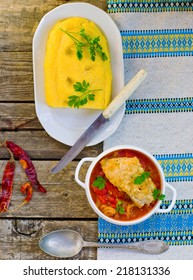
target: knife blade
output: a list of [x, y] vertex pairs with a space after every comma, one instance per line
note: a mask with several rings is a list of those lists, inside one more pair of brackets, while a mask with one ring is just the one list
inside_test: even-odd
[[56, 173], [63, 169], [66, 165], [70, 163], [83, 149], [89, 142], [109, 120], [110, 118], [120, 107], [131, 95], [141, 83], [145, 78], [147, 74], [142, 68], [128, 83], [111, 102], [107, 107], [99, 116], [86, 130], [79, 138], [75, 143], [67, 152], [57, 164], [51, 169], [51, 173]]

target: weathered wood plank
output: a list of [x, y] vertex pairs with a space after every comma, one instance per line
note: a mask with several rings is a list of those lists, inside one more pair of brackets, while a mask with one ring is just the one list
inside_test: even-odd
[[[17, 210], [16, 208], [22, 203], [24, 196], [20, 193], [20, 188], [23, 183], [27, 181], [27, 178], [18, 161], [16, 161], [16, 166], [13, 190], [13, 193], [9, 210], [11, 211], [15, 209], [13, 213], [9, 212], [1, 214], [0, 218], [13, 217], [22, 217], [26, 218], [30, 217], [47, 218], [54, 218], [73, 219], [77, 218], [82, 219], [87, 218], [96, 218], [97, 216], [90, 206], [87, 200], [85, 189], [78, 185], [75, 181], [74, 174], [77, 164], [77, 162], [72, 162], [60, 172], [56, 174], [51, 174], [50, 171], [52, 167], [56, 164], [56, 161], [33, 161], [40, 183], [46, 188], [47, 192], [46, 194], [34, 191], [32, 199], [29, 204], [25, 205]], [[83, 165], [80, 171], [80, 178], [84, 183], [85, 176], [89, 166], [89, 163]], [[6, 161], [0, 161], [0, 174], [2, 175], [5, 167]]]
[[[59, 142], [50, 137], [44, 130], [40, 131], [30, 130], [28, 131], [4, 131], [0, 132], [0, 143], [4, 143], [5, 139], [10, 140], [14, 142], [23, 148], [29, 154], [30, 158], [35, 159], [60, 159], [68, 151], [70, 147]], [[93, 157], [97, 156], [102, 150], [102, 146], [103, 146], [102, 142], [97, 145], [89, 147], [84, 148], [84, 149], [77, 157], [77, 159], [88, 156]], [[0, 158], [9, 158], [9, 154], [6, 149], [0, 148]]]
[[28, 103], [0, 103], [0, 110], [1, 114], [0, 123], [0, 129], [4, 131], [5, 130], [43, 130], [43, 129], [36, 115], [35, 108], [34, 104]]
[[[0, 220], [0, 245], [0, 259], [3, 260], [50, 260], [56, 260], [56, 257], [52, 257], [48, 255], [41, 251], [38, 244], [40, 238], [51, 231], [66, 228], [78, 231], [83, 237], [87, 241], [97, 241], [97, 221], [81, 221], [77, 220], [73, 221], [66, 221], [34, 220], [8, 219], [10, 220]], [[83, 260], [93, 260], [97, 258], [97, 250], [94, 248], [83, 248], [79, 254], [74, 257], [68, 259]]]
[[[1, 85], [0, 92], [0, 102], [14, 101], [34, 101], [34, 89], [33, 80], [32, 57], [32, 52], [0, 52], [0, 81]], [[0, 36], [2, 36], [1, 34], [0, 32]]]
[[[31, 51], [32, 47], [32, 38], [35, 31], [42, 17], [48, 12], [54, 8], [62, 4], [72, 2], [78, 2], [76, 1], [64, 1], [60, 0], [56, 1], [52, 0], [37, 0], [31, 1], [19, 0], [17, 1], [13, 0], [9, 0], [9, 5], [7, 0], [1, 0], [0, 19], [0, 51]], [[91, 0], [89, 1], [79, 1], [82, 2], [87, 2], [106, 10], [106, 0]]]
[[[38, 242], [41, 236], [53, 230], [64, 228], [69, 228], [77, 230], [83, 235], [84, 239], [90, 241], [97, 240], [97, 216], [89, 205], [86, 197], [85, 190], [76, 184], [74, 177], [74, 172], [78, 162], [76, 161], [84, 157], [96, 157], [102, 150], [102, 142], [94, 146], [85, 148], [77, 157], [78, 158], [57, 174], [50, 174], [50, 170], [70, 147], [53, 139], [44, 131], [35, 114], [32, 60], [32, 39], [35, 31], [41, 19], [47, 12], [60, 5], [69, 2], [76, 2], [78, 1], [48, 0], [35, 0], [31, 1], [21, 0], [1, 0], [0, 19], [0, 81], [1, 85], [0, 94], [0, 144], [6, 139], [13, 141], [27, 151], [36, 168], [39, 180], [47, 190], [46, 194], [39, 193], [34, 190], [34, 194], [30, 203], [17, 210], [13, 213], [0, 214], [0, 259], [10, 260], [15, 259], [57, 259], [48, 256], [39, 249]], [[13, 193], [10, 208], [11, 211], [22, 202], [23, 196], [20, 191], [20, 185], [26, 181], [26, 176], [17, 160], [15, 175]], [[96, 249], [90, 248], [86, 248], [73, 259], [96, 259]], [[6, 161], [9, 157], [8, 151], [0, 147], [0, 176], [2, 177]], [[107, 5], [105, 0], [84, 0], [81, 2], [87, 2], [106, 10]], [[84, 165], [80, 173], [80, 177], [83, 181], [88, 167], [88, 166]]]

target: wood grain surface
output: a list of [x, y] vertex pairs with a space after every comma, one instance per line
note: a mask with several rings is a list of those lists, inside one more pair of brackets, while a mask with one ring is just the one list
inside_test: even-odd
[[[79, 232], [86, 241], [90, 241], [97, 240], [97, 221], [85, 220], [73, 220], [67, 221], [63, 220], [30, 219], [10, 219], [8, 220], [2, 220], [1, 223], [0, 239], [1, 245], [1, 253], [0, 258], [4, 260], [43, 260], [58, 259], [55, 257], [51, 257], [46, 254], [40, 250], [38, 244], [41, 237], [50, 232], [62, 228], [75, 230]], [[79, 260], [89, 260], [96, 259], [97, 255], [97, 252], [95, 248], [83, 248], [83, 250], [72, 259]]]
[[[41, 125], [36, 115], [34, 100], [34, 92], [32, 58], [32, 42], [34, 33], [42, 17], [48, 12], [59, 5], [78, 1], [31, 0], [26, 1], [22, 0], [0, 0], [0, 80], [1, 84], [0, 91], [0, 143], [3, 143], [6, 139], [11, 140], [22, 147], [29, 155], [32, 160], [37, 171], [39, 181], [47, 190], [46, 194], [41, 193], [34, 190], [32, 200], [28, 205], [18, 208], [24, 197], [21, 193], [20, 188], [23, 183], [27, 181], [26, 175], [17, 160], [12, 197], [9, 212], [0, 214], [0, 260], [27, 259], [56, 259], [45, 254], [39, 248], [38, 243], [41, 236], [53, 230], [64, 228], [69, 228], [79, 231], [83, 236], [85, 240], [92, 241], [97, 241], [97, 217], [89, 205], [86, 197], [85, 190], [76, 183], [74, 179], [74, 173], [78, 162], [81, 158], [89, 156], [95, 157], [102, 152], [103, 146], [103, 142], [91, 147], [87, 147], [65, 168], [57, 174], [51, 174], [50, 170], [70, 147], [63, 144], [50, 137]], [[71, 259], [97, 259], [97, 251], [93, 248], [84, 248], [79, 254]], [[2, 176], [6, 163], [9, 158], [9, 154], [5, 148], [0, 147], [0, 175]], [[108, 9], [107, 8], [106, 0], [94, 1], [79, 1], [90, 3], [104, 10]], [[80, 178], [84, 180], [88, 165], [85, 164], [81, 169]]]

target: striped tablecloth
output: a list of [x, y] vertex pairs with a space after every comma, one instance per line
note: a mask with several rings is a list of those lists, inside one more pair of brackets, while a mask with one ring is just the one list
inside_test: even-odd
[[[167, 181], [176, 188], [178, 195], [174, 209], [168, 214], [154, 214], [149, 220], [134, 226], [116, 226], [101, 219], [98, 222], [98, 240], [102, 243], [126, 243], [149, 239], [161, 239], [171, 245], [168, 251], [160, 255], [146, 255], [118, 249], [98, 249], [98, 259], [193, 259], [193, 128], [193, 1], [175, 0], [170, 1], [164, 0], [160, 1], [152, 0], [141, 1], [133, 0], [108, 0], [108, 12], [119, 28], [122, 38], [125, 73], [125, 84], [142, 68], [149, 74], [146, 79], [126, 103], [125, 114], [121, 124], [115, 133], [104, 142], [104, 150], [113, 146], [123, 144], [135, 145], [146, 149], [156, 157], [163, 169]], [[170, 193], [166, 193], [167, 200], [163, 202], [162, 207], [166, 207], [170, 202]]]

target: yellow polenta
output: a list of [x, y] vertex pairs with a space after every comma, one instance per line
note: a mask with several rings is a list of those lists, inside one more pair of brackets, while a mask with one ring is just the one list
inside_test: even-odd
[[[81, 95], [81, 93], [74, 91], [73, 85], [77, 82], [81, 82], [85, 81], [90, 84], [89, 90], [99, 90], [93, 93], [95, 94], [95, 100], [88, 100], [87, 104], [80, 107], [82, 108], [103, 109], [107, 107], [111, 98], [111, 90], [112, 76], [109, 51], [107, 41], [105, 37], [97, 25], [93, 22], [84, 18], [73, 17], [57, 22], [51, 30], [47, 41], [44, 67], [45, 75], [45, 87], [46, 101], [49, 106], [56, 107], [68, 107], [68, 97], [74, 95]], [[99, 43], [109, 59], [103, 61], [99, 54], [96, 53], [95, 61], [91, 60], [89, 49], [88, 47], [82, 47], [83, 54], [83, 58], [79, 60], [76, 53], [77, 49], [75, 44], [71, 37], [60, 29], [69, 32], [81, 41], [82, 39], [79, 34], [82, 27], [91, 38], [100, 37]]]

